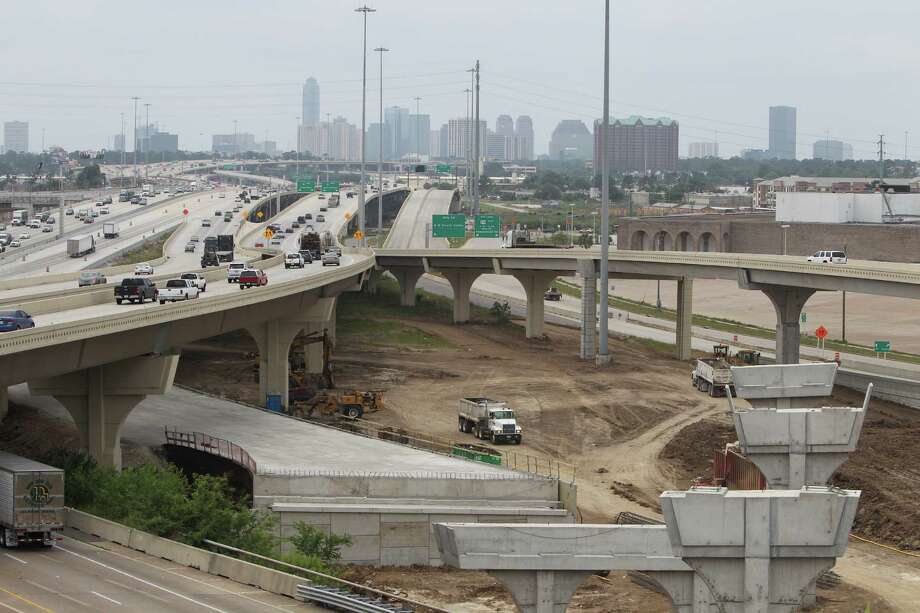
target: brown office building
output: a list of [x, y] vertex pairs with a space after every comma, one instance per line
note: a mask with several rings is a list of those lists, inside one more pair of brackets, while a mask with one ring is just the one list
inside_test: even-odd
[[[669, 118], [650, 118], [633, 116], [623, 119], [612, 119], [609, 127], [610, 133], [608, 141], [608, 166], [611, 172], [640, 172], [677, 171], [679, 126], [677, 122]], [[600, 160], [602, 124], [601, 120], [596, 120], [594, 126], [594, 168], [601, 168]]]

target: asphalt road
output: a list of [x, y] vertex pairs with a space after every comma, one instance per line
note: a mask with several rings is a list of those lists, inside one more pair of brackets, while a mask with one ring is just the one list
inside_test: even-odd
[[186, 567], [69, 530], [58, 544], [50, 548], [20, 548], [4, 550], [0, 554], [0, 610], [18, 613], [61, 613], [97, 611], [154, 612], [191, 612], [261, 613], [267, 611], [292, 611], [317, 612], [323, 609]]

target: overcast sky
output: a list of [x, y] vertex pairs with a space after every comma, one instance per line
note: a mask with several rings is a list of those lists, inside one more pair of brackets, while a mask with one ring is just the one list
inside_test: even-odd
[[[359, 3], [336, 0], [82, 0], [78, 2], [32, 0], [3, 3], [4, 31], [0, 43], [0, 121], [25, 120], [31, 122], [31, 149], [39, 150], [44, 127], [46, 147], [56, 143], [68, 149], [109, 147], [125, 112], [129, 143], [133, 116], [132, 95], [150, 104], [150, 120], [179, 135], [182, 149], [210, 148], [210, 134], [232, 132], [235, 118], [240, 129], [293, 149], [303, 80], [314, 75], [321, 86], [321, 114], [343, 115], [361, 125], [361, 16], [353, 10]], [[667, 115], [680, 121], [681, 156], [690, 142], [718, 138], [723, 156], [747, 147], [766, 148], [768, 105], [798, 106], [798, 156], [811, 157], [811, 142], [826, 135], [852, 143], [857, 158], [873, 158], [878, 134], [885, 133], [890, 156], [903, 157], [906, 131], [910, 131], [910, 157], [920, 157], [920, 121], [916, 121], [920, 68], [916, 30], [920, 9], [915, 0], [873, 3], [850, 0], [772, 0], [766, 3], [731, 0], [613, 0], [612, 115]], [[588, 124], [602, 113], [603, 0], [461, 0], [366, 0], [377, 12], [368, 16], [368, 49], [385, 45], [384, 104], [415, 107], [415, 95], [435, 128], [450, 118], [465, 115], [466, 70], [478, 57], [482, 66], [481, 116], [493, 128], [497, 114], [533, 116], [537, 153], [546, 153], [549, 136], [559, 119], [582, 119]], [[368, 52], [368, 123], [378, 119], [378, 53]]]

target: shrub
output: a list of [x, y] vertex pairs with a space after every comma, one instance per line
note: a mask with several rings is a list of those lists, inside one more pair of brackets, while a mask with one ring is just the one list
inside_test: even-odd
[[341, 559], [340, 547], [350, 545], [352, 541], [349, 536], [333, 534], [328, 535], [324, 532], [311, 525], [307, 525], [303, 522], [297, 522], [295, 526], [297, 534], [289, 539], [291, 543], [299, 553], [308, 558], [316, 558], [326, 564], [331, 564]]
[[510, 322], [511, 318], [511, 309], [507, 301], [500, 302], [495, 301], [490, 309], [490, 312], [493, 316], [498, 324], [505, 324]]

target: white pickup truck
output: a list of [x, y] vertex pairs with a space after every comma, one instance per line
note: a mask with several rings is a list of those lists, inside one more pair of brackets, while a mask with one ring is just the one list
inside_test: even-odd
[[194, 281], [185, 279], [173, 279], [168, 281], [165, 286], [159, 289], [157, 297], [161, 305], [167, 302], [182, 301], [199, 298], [200, 290]]
[[187, 280], [193, 282], [201, 293], [206, 292], [207, 285], [207, 281], [201, 274], [197, 273], [183, 273], [180, 277], [180, 279]]

